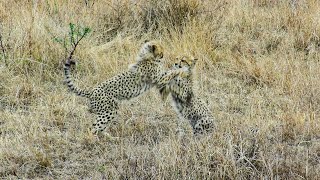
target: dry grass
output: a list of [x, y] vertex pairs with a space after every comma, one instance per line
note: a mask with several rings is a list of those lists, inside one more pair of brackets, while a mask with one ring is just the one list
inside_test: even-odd
[[[320, 3], [316, 0], [285, 0], [281, 1], [269, 0], [223, 0], [213, 1], [187, 0], [134, 1], [128, 0], [37, 0], [32, 1], [6, 0], [0, 2], [0, 35], [0, 178], [47, 178], [62, 179], [69, 178], [146, 179], [250, 179], [320, 179], [320, 76], [319, 72], [320, 66]], [[190, 53], [200, 59], [197, 68], [197, 75], [199, 95], [207, 100], [217, 120], [218, 129], [211, 135], [196, 139], [189, 134], [179, 139], [176, 133], [178, 120], [169, 103], [163, 103], [155, 90], [126, 103], [121, 107], [119, 120], [111, 127], [112, 134], [121, 138], [120, 142], [96, 141], [88, 132], [93, 117], [87, 111], [86, 101], [68, 92], [65, 84], [62, 67], [65, 55], [64, 49], [53, 40], [53, 36], [67, 36], [69, 22], [91, 27], [93, 31], [88, 38], [84, 39], [76, 53], [79, 63], [74, 72], [77, 83], [82, 87], [86, 85], [92, 86], [125, 69], [133, 62], [140, 44], [146, 39], [160, 39], [166, 47], [166, 56], [169, 60], [176, 55], [183, 53]]]

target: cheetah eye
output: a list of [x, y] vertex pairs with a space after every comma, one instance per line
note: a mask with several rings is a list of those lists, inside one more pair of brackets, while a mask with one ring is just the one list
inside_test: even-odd
[[163, 53], [161, 52], [160, 54], [160, 58], [163, 58]]

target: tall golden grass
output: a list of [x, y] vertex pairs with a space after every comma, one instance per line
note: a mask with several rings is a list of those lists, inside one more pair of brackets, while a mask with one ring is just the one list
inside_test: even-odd
[[[136, 1], [128, 0], [27, 0], [2, 0], [0, 6], [0, 178], [26, 178], [69, 179], [73, 178], [138, 179], [320, 179], [320, 173], [320, 61], [320, 5], [318, 0], [234, 0], [161, 0], [157, 1], [147, 0]], [[89, 36], [82, 41], [76, 52], [78, 63], [73, 73], [76, 82], [80, 87], [93, 86], [118, 73], [125, 70], [130, 63], [134, 62], [139, 46], [147, 39], [159, 39], [165, 47], [165, 55], [168, 65], [172, 64], [173, 57], [180, 54], [190, 54], [199, 58], [196, 70], [197, 94], [207, 101], [216, 119], [217, 129], [213, 134], [198, 138], [193, 137], [189, 131], [181, 138], [176, 134], [178, 118], [168, 102], [161, 102], [156, 90], [151, 91], [140, 97], [124, 103], [121, 107], [119, 118], [110, 128], [110, 133], [121, 138], [119, 142], [111, 142], [102, 139], [98, 141], [88, 133], [93, 118], [87, 110], [86, 100], [76, 96], [67, 90], [62, 69], [66, 54], [64, 48], [54, 41], [54, 37], [68, 37], [68, 23], [91, 27], [92, 31]], [[188, 123], [184, 122], [181, 126], [188, 129]]]

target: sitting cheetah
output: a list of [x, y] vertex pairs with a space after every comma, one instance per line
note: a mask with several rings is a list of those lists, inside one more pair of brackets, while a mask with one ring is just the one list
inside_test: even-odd
[[64, 67], [66, 82], [70, 90], [81, 96], [86, 97], [90, 100], [89, 111], [96, 115], [96, 119], [93, 125], [93, 133], [96, 134], [103, 132], [106, 136], [111, 137], [105, 130], [108, 122], [109, 122], [116, 117], [119, 107], [119, 103], [123, 100], [129, 100], [142, 94], [151, 88], [156, 85], [160, 86], [166, 84], [173, 78], [181, 73], [185, 72], [185, 70], [174, 70], [164, 71], [162, 62], [163, 54], [163, 47], [155, 41], [151, 41], [144, 43], [137, 57], [137, 62], [131, 66], [128, 70], [112, 77], [91, 90], [84, 90], [77, 87], [73, 84], [70, 73], [70, 66], [75, 62], [67, 60]]
[[172, 69], [179, 69], [184, 67], [188, 69], [187, 73], [182, 74], [178, 76], [173, 79], [165, 86], [160, 89], [160, 93], [164, 101], [170, 93], [171, 94], [173, 105], [177, 113], [180, 117], [185, 119], [189, 121], [193, 129], [194, 134], [201, 134], [211, 131], [214, 127], [214, 121], [207, 105], [198, 97], [194, 94], [193, 87], [193, 82], [192, 78], [193, 72], [192, 72], [197, 60], [192, 57], [183, 57], [176, 63]]

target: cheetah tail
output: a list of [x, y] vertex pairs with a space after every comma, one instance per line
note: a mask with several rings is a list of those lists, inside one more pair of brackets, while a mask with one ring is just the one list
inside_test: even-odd
[[66, 82], [70, 90], [80, 96], [89, 98], [91, 93], [89, 91], [85, 90], [83, 90], [75, 86], [72, 79], [71, 75], [71, 71], [70, 69], [71, 65], [74, 65], [75, 63], [75, 61], [68, 59], [65, 64], [64, 67], [65, 78], [65, 82]]

